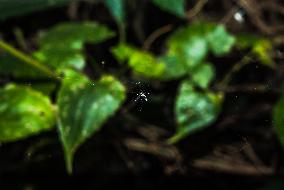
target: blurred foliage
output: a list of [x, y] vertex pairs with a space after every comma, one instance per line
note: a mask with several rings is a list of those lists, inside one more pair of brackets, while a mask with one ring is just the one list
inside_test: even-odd
[[67, 4], [74, 0], [29, 0], [1, 0], [0, 3], [0, 20], [2, 20], [12, 17], [25, 14], [36, 11], [42, 10], [47, 8], [50, 7], [62, 6]]
[[0, 141], [5, 142], [19, 140], [30, 136], [50, 129], [54, 126], [55, 122], [55, 109], [51, 103], [48, 97], [28, 87], [15, 85], [16, 84], [9, 84], [4, 88], [0, 90]]
[[40, 36], [39, 43], [40, 49], [33, 54], [37, 59], [51, 67], [57, 70], [60, 70], [68, 67], [72, 67], [82, 71], [85, 65], [85, 60], [83, 50], [85, 43], [89, 43], [96, 44], [101, 42], [114, 36], [115, 34], [106, 27], [92, 22], [85, 22], [83, 23], [62, 23], [59, 25], [52, 28], [46, 33]]
[[[6, 84], [0, 91], [0, 142], [19, 140], [52, 128], [57, 126], [65, 155], [67, 170], [72, 173], [72, 165], [73, 157], [79, 146], [83, 143], [103, 126], [106, 121], [116, 113], [126, 99], [128, 87], [122, 83], [121, 71], [112, 71], [111, 75], [103, 72], [93, 78], [101, 78], [92, 82], [84, 71], [86, 64], [86, 54], [83, 47], [86, 43], [96, 45], [105, 41], [115, 36], [115, 32], [111, 30], [106, 26], [95, 22], [74, 22], [60, 23], [37, 36], [38, 48], [29, 55], [15, 49], [6, 42], [1, 41], [0, 47], [8, 52], [0, 55], [0, 75], [4, 77], [33, 79], [28, 88], [17, 84]], [[175, 143], [193, 133], [213, 124], [222, 110], [222, 106], [225, 94], [222, 90], [215, 90], [211, 88], [213, 84], [218, 86], [216, 81], [215, 65], [207, 60], [211, 56], [218, 58], [230, 54], [234, 47], [240, 50], [248, 50], [262, 63], [271, 67], [276, 66], [269, 53], [273, 47], [270, 40], [249, 35], [233, 35], [228, 32], [224, 25], [220, 24], [200, 21], [178, 27], [169, 35], [164, 44], [165, 50], [159, 54], [134, 46], [120, 36], [127, 31], [119, 32], [120, 41], [113, 47], [108, 47], [114, 57], [123, 71], [131, 69], [131, 75], [127, 76], [129, 80], [137, 77], [150, 82], [159, 82], [178, 81], [179, 85], [174, 102], [174, 110], [176, 125], [176, 133], [167, 139], [167, 143]], [[31, 4], [21, 8], [10, 10], [11, 5], [15, 5], [16, 0], [0, 1], [0, 20], [51, 6], [66, 4], [68, 0], [52, 0]], [[127, 0], [100, 0], [109, 10], [121, 29], [126, 29], [120, 26], [126, 24], [127, 12]], [[181, 19], [186, 18], [185, 0], [152, 0], [151, 2], [162, 10], [174, 15]], [[274, 118], [277, 134], [284, 145], [284, 99], [282, 96], [274, 111]], [[52, 80], [46, 83], [34, 82], [38, 79], [45, 78], [39, 70], [44, 71]]]
[[180, 17], [184, 17], [186, 16], [185, 9], [185, 0], [152, 0], [152, 2], [163, 10], [167, 11]]
[[272, 41], [271, 41], [267, 39], [256, 36], [249, 35], [245, 34], [247, 35], [238, 35], [237, 38], [237, 47], [241, 49], [249, 49], [252, 51], [262, 64], [266, 65], [270, 67], [275, 67], [275, 64], [273, 60], [270, 55], [271, 52], [273, 48]]
[[273, 119], [277, 134], [278, 134], [279, 139], [283, 146], [284, 146], [284, 96], [282, 95], [277, 103], [274, 108], [273, 117]]

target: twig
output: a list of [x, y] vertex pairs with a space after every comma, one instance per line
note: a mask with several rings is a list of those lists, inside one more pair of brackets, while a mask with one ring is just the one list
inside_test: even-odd
[[166, 25], [156, 30], [151, 34], [150, 35], [145, 41], [143, 45], [143, 49], [148, 50], [149, 50], [149, 49], [154, 41], [162, 35], [169, 32], [173, 29], [173, 26], [169, 24], [170, 25]]
[[28, 55], [27, 55], [20, 51], [16, 49], [7, 43], [2, 40], [0, 40], [0, 48], [4, 50], [22, 61], [31, 66], [37, 69], [43, 73], [44, 73], [51, 78], [53, 78], [57, 80], [59, 79], [59, 76], [58, 76], [52, 71], [47, 67], [35, 60]]
[[13, 30], [15, 37], [15, 38], [18, 44], [21, 48], [27, 52], [28, 52], [28, 47], [26, 42], [25, 41], [23, 33], [21, 29], [17, 27]]
[[[257, 168], [253, 165], [245, 163], [238, 163], [230, 162], [218, 159], [198, 159], [200, 160], [195, 160], [192, 165], [193, 166], [197, 168], [208, 170], [212, 170], [215, 171], [228, 173], [245, 175], [254, 176], [267, 175], [271, 175], [274, 173], [273, 168], [267, 167], [268, 166], [259, 165]], [[237, 168], [236, 166], [237, 163]]]
[[233, 6], [228, 12], [219, 22], [220, 23], [226, 25], [237, 11], [239, 8], [237, 6]]
[[[265, 22], [262, 17], [263, 17], [262, 12], [262, 8], [266, 8], [267, 7], [262, 7], [260, 3], [253, 1], [255, 0], [238, 0], [237, 2], [239, 5], [240, 6], [245, 9], [248, 15], [251, 19], [253, 24], [264, 33], [270, 35], [280, 32], [283, 32], [284, 30], [284, 25], [270, 25]], [[278, 11], [282, 12], [282, 9]]]
[[209, 0], [198, 0], [198, 1], [193, 8], [186, 12], [186, 16], [188, 20], [192, 19], [194, 17], [200, 12], [201, 12], [202, 9], [208, 1]]
[[266, 85], [262, 84], [248, 84], [244, 85], [239, 85], [227, 86], [224, 88], [217, 88], [213, 90], [222, 91], [228, 93], [240, 92], [251, 93], [255, 92], [256, 93], [261, 93], [265, 92], [270, 88]]
[[249, 63], [250, 63], [251, 59], [251, 58], [248, 53], [248, 55], [244, 56], [240, 61], [233, 66], [231, 70], [227, 73], [223, 79], [217, 86], [218, 89], [226, 89], [227, 86], [230, 80], [234, 74], [238, 72], [241, 68]]

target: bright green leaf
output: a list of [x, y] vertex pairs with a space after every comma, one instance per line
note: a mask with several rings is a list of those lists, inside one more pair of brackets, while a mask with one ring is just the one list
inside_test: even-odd
[[99, 130], [107, 119], [115, 113], [125, 99], [125, 91], [124, 87], [121, 83], [111, 76], [103, 76], [100, 80], [93, 83], [84, 76], [74, 71], [68, 70], [65, 74], [62, 85], [58, 95], [59, 117], [59, 131], [65, 154], [68, 172], [72, 172], [72, 161], [75, 152], [81, 144], [95, 132]]
[[125, 2], [124, 1], [126, 0], [103, 0], [103, 1], [108, 9], [109, 9], [111, 13], [118, 23], [121, 24], [124, 22], [125, 18], [125, 13], [124, 6]]
[[234, 37], [228, 33], [223, 25], [217, 25], [212, 31], [208, 33], [207, 39], [211, 50], [216, 56], [221, 56], [225, 54], [229, 53], [235, 42], [236, 41]]
[[275, 63], [272, 58], [271, 59], [270, 53], [273, 49], [273, 46], [271, 41], [267, 39], [251, 35], [238, 35], [237, 38], [237, 47], [241, 49], [251, 49], [251, 50], [261, 63], [270, 67], [275, 67]]
[[163, 74], [165, 67], [162, 63], [158, 62], [158, 60], [151, 54], [147, 52], [139, 51], [135, 51], [131, 56], [128, 63], [130, 67], [134, 70], [135, 73], [148, 77], [158, 78], [159, 77]]
[[134, 47], [131, 47], [130, 45], [123, 43], [121, 43], [116, 46], [112, 48], [111, 47], [111, 52], [117, 60], [121, 63], [127, 61], [128, 61], [128, 60], [131, 56], [134, 51], [136, 51]]
[[112, 51], [115, 57], [120, 61], [127, 61], [127, 62], [129, 66], [136, 74], [151, 78], [160, 78], [163, 74], [165, 69], [165, 65], [161, 62], [153, 55], [149, 52], [143, 51], [127, 45], [126, 44], [122, 44], [112, 49]]
[[254, 45], [252, 50], [254, 54], [258, 57], [259, 61], [265, 65], [272, 67], [275, 67], [275, 64], [269, 53], [272, 52], [273, 47], [271, 42], [267, 40], [261, 40], [254, 44]]
[[214, 68], [211, 64], [207, 63], [203, 63], [196, 67], [191, 74], [192, 79], [196, 85], [204, 89], [208, 88], [209, 85], [212, 80], [213, 80], [215, 76], [215, 72]]
[[174, 143], [180, 140], [190, 134], [196, 131], [204, 128], [214, 122], [218, 115], [221, 103], [223, 98], [221, 94], [216, 94], [212, 92], [199, 92], [195, 90], [193, 85], [191, 81], [187, 80], [182, 82], [178, 94], [175, 105], [175, 111], [178, 128], [176, 134], [167, 141], [170, 143]]
[[153, 0], [151, 1], [161, 9], [168, 12], [180, 17], [184, 17], [186, 16], [185, 11], [185, 0]]
[[191, 69], [202, 62], [206, 57], [208, 52], [208, 47], [206, 39], [204, 36], [204, 26], [201, 24], [193, 24], [193, 25], [186, 27], [178, 29], [169, 39], [167, 42], [168, 50], [168, 55], [172, 56], [176, 56], [180, 59], [182, 64], [185, 64], [189, 71]]
[[276, 131], [278, 137], [282, 145], [284, 146], [284, 97], [282, 94], [282, 96], [275, 106], [273, 112], [273, 121]]
[[28, 87], [13, 85], [15, 84], [11, 84], [0, 90], [0, 142], [6, 142], [20, 140], [39, 133], [50, 129], [54, 126], [55, 122], [55, 116], [53, 107], [49, 99], [45, 96], [39, 92], [35, 91]]

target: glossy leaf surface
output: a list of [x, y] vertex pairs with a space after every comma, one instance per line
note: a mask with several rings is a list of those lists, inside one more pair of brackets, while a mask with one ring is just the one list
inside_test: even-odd
[[175, 105], [175, 111], [177, 124], [178, 126], [176, 134], [167, 141], [170, 143], [174, 143], [180, 140], [190, 134], [197, 131], [202, 129], [213, 123], [218, 116], [223, 97], [221, 94], [216, 94], [212, 92], [204, 91], [206, 92], [199, 92], [195, 89], [190, 80], [186, 80], [182, 82], [179, 90]]
[[107, 119], [114, 114], [124, 100], [125, 98], [125, 91], [124, 87], [121, 83], [111, 76], [103, 76], [100, 80], [93, 83], [83, 75], [71, 70], [65, 72], [65, 77], [61, 88], [58, 95], [59, 117], [59, 129], [60, 137], [62, 141], [66, 159], [67, 168], [70, 173], [72, 170], [72, 164], [73, 156], [75, 152], [81, 144], [95, 132], [99, 130]]
[[15, 84], [11, 84], [0, 90], [0, 142], [6, 142], [20, 140], [39, 133], [43, 131], [47, 131], [53, 127], [55, 123], [55, 111], [48, 97], [28, 87], [13, 85]]

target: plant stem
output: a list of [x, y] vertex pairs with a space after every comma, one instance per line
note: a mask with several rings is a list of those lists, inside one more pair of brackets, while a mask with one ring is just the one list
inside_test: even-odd
[[51, 78], [58, 80], [59, 78], [54, 72], [47, 67], [42, 64], [41, 63], [22, 52], [11, 46], [11, 45], [7, 43], [2, 40], [0, 40], [0, 48], [4, 50], [22, 61], [31, 66], [37, 69]]
[[250, 54], [249, 54], [245, 56], [240, 60], [240, 61], [233, 66], [231, 70], [227, 73], [223, 79], [217, 86], [221, 89], [225, 89], [230, 81], [233, 75], [238, 72], [241, 68], [249, 63], [250, 63], [251, 59]]
[[126, 27], [124, 23], [120, 24], [118, 24], [119, 34], [119, 42], [121, 43], [125, 43], [126, 41]]

